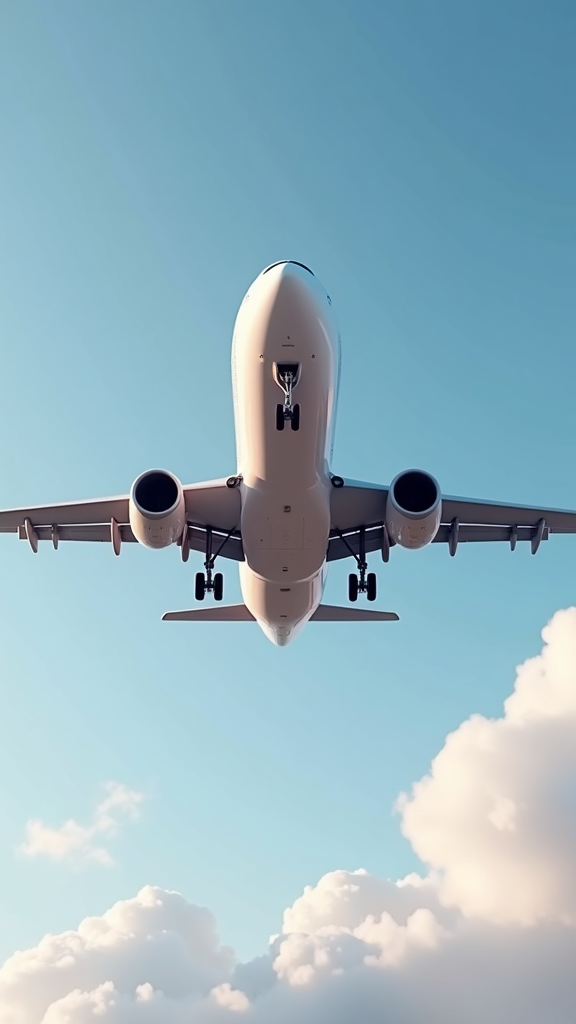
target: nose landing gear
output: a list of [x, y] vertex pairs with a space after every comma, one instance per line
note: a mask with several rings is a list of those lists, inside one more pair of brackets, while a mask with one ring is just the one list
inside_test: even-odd
[[300, 370], [299, 364], [285, 363], [287, 364], [274, 364], [274, 379], [284, 394], [284, 403], [276, 405], [276, 429], [280, 431], [284, 430], [286, 422], [290, 422], [292, 430], [299, 431], [300, 419], [300, 405], [292, 403], [292, 392], [299, 380]]

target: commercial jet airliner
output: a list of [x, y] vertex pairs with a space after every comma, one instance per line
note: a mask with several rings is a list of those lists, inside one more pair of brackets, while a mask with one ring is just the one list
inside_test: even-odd
[[[518, 542], [529, 542], [533, 555], [551, 533], [576, 533], [576, 512], [504, 504], [443, 495], [433, 475], [416, 468], [399, 473], [389, 486], [344, 479], [332, 471], [333, 443], [341, 359], [340, 338], [329, 295], [311, 270], [295, 260], [273, 263], [260, 274], [245, 295], [235, 322], [232, 347], [232, 377], [238, 469], [228, 478], [185, 485], [172, 473], [158, 469], [146, 471], [134, 481], [129, 495], [71, 503], [0, 511], [0, 532], [16, 532], [36, 553], [40, 541], [50, 540], [56, 549], [60, 541], [108, 541], [117, 556], [123, 543], [138, 542], [155, 550], [177, 545], [185, 563], [191, 549], [204, 553], [204, 571], [195, 575], [195, 599], [201, 603], [209, 594], [217, 604], [164, 614], [166, 621], [256, 621], [273, 644], [285, 647], [309, 621], [397, 621], [396, 613], [356, 607], [359, 594], [370, 603], [376, 599], [376, 574], [368, 571], [367, 554], [378, 551], [386, 563], [394, 546], [418, 550], [431, 543], [444, 543], [453, 557], [460, 543], [504, 541], [514, 550]], [[355, 561], [357, 570], [348, 576], [348, 605], [340, 607], [321, 604], [328, 562], [348, 557]], [[223, 606], [223, 575], [214, 569], [217, 558], [238, 561], [243, 604]]]

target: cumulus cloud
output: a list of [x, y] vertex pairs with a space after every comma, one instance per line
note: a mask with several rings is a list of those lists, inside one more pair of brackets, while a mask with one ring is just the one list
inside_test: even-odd
[[539, 920], [576, 925], [576, 676], [576, 607], [558, 612], [543, 631], [544, 650], [518, 668], [514, 691], [504, 704], [504, 717], [490, 720], [476, 714], [450, 735], [433, 763], [429, 774], [414, 786], [410, 797], [402, 796], [398, 804], [402, 817], [402, 830], [421, 859], [439, 872], [439, 893], [444, 903], [460, 908], [464, 914], [502, 923], [533, 924]]
[[136, 819], [144, 795], [121, 784], [112, 781], [105, 784], [106, 797], [96, 806], [90, 825], [82, 826], [73, 820], [68, 820], [58, 827], [52, 827], [37, 819], [28, 821], [26, 825], [26, 840], [18, 849], [27, 857], [45, 856], [58, 861], [73, 859], [77, 861], [89, 861], [108, 866], [114, 862], [107, 849], [101, 845], [94, 845], [94, 838], [102, 836], [112, 837], [117, 833], [123, 818]]
[[[173, 1005], [174, 1013], [190, 1002], [204, 1001], [223, 1012], [231, 1011], [235, 993], [230, 984], [234, 960], [232, 951], [220, 945], [213, 916], [208, 910], [189, 904], [180, 894], [146, 886], [134, 898], [118, 902], [102, 916], [86, 918], [75, 931], [45, 936], [37, 947], [13, 954], [0, 970], [0, 1024], [77, 1024], [100, 1014], [104, 1020], [123, 1021], [157, 1019], [144, 1016], [152, 1006]], [[160, 1017], [169, 1024], [179, 1016]], [[237, 1005], [242, 1002], [243, 993], [238, 993]]]
[[101, 917], [85, 919], [75, 931], [45, 937], [36, 948], [12, 955], [0, 972], [0, 1024], [87, 1024], [97, 1019], [106, 1024], [347, 1024], [436, 1024], [572, 1024], [576, 1017], [576, 926], [573, 873], [576, 772], [576, 652], [576, 609], [558, 613], [543, 632], [544, 651], [518, 668], [515, 688], [500, 719], [471, 718], [449, 737], [427, 774], [399, 804], [402, 828], [431, 870], [424, 878], [414, 874], [394, 883], [362, 871], [333, 871], [305, 891], [284, 914], [281, 930], [261, 957], [248, 963], [236, 963], [232, 951], [221, 945], [213, 916], [175, 893], [147, 886], [135, 898], [117, 903]]

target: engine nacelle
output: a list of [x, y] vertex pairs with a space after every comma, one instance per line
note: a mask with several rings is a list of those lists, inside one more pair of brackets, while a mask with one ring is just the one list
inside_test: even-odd
[[429, 474], [419, 470], [408, 470], [397, 475], [390, 486], [386, 507], [386, 524], [389, 536], [392, 541], [408, 549], [419, 549], [430, 543], [434, 538], [440, 526], [442, 509], [441, 492], [437, 481]]
[[158, 549], [167, 547], [178, 540], [182, 535], [185, 523], [185, 503], [182, 485], [177, 477], [164, 470], [149, 470], [140, 475], [133, 484], [130, 494], [129, 513], [131, 529], [139, 543], [151, 548]]

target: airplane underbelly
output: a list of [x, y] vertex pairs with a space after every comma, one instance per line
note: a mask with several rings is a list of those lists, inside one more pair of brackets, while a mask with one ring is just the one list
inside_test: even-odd
[[245, 382], [244, 394], [239, 395], [238, 408], [240, 422], [239, 437], [240, 457], [238, 471], [249, 485], [255, 486], [264, 481], [272, 487], [290, 483], [299, 488], [307, 488], [314, 484], [318, 473], [325, 470], [327, 442], [332, 400], [331, 367], [328, 353], [296, 351], [286, 363], [298, 367], [299, 379], [293, 391], [293, 405], [297, 405], [299, 410], [298, 429], [293, 429], [290, 419], [285, 421], [284, 429], [277, 428], [277, 409], [284, 404], [284, 395], [274, 378], [275, 368], [282, 365], [282, 352], [275, 351], [276, 345], [265, 349], [264, 357], [253, 364], [251, 378]]
[[[241, 308], [235, 329], [233, 352], [233, 372], [238, 460], [238, 472], [250, 487], [264, 481], [269, 485], [289, 481], [303, 488], [313, 486], [319, 472], [324, 472], [327, 459], [331, 423], [333, 419], [338, 368], [337, 336], [327, 314], [323, 314], [314, 293], [290, 277], [280, 280], [278, 288], [260, 301], [245, 302]], [[277, 382], [278, 368], [284, 366], [297, 367], [297, 382], [293, 391], [293, 403], [300, 407], [299, 428], [294, 430], [288, 420], [284, 429], [277, 429], [277, 407], [284, 403], [284, 393]]]
[[[233, 381], [241, 499], [241, 531], [245, 560], [239, 570], [245, 604], [260, 622], [290, 632], [313, 613], [321, 598], [330, 527], [330, 481], [328, 467], [338, 374], [338, 337], [324, 291], [315, 279], [303, 281], [291, 273], [278, 272], [275, 287], [258, 282], [243, 304], [236, 323], [233, 350]], [[288, 366], [296, 379], [290, 396], [286, 393], [288, 416], [281, 416], [286, 391], [279, 385]], [[290, 414], [298, 406], [297, 420]]]
[[265, 480], [255, 489], [242, 484], [242, 534], [245, 559], [251, 570], [263, 579], [281, 583], [310, 580], [321, 569], [326, 557], [330, 525], [329, 482], [319, 479], [312, 488], [299, 489], [289, 483], [278, 486], [267, 486]]

